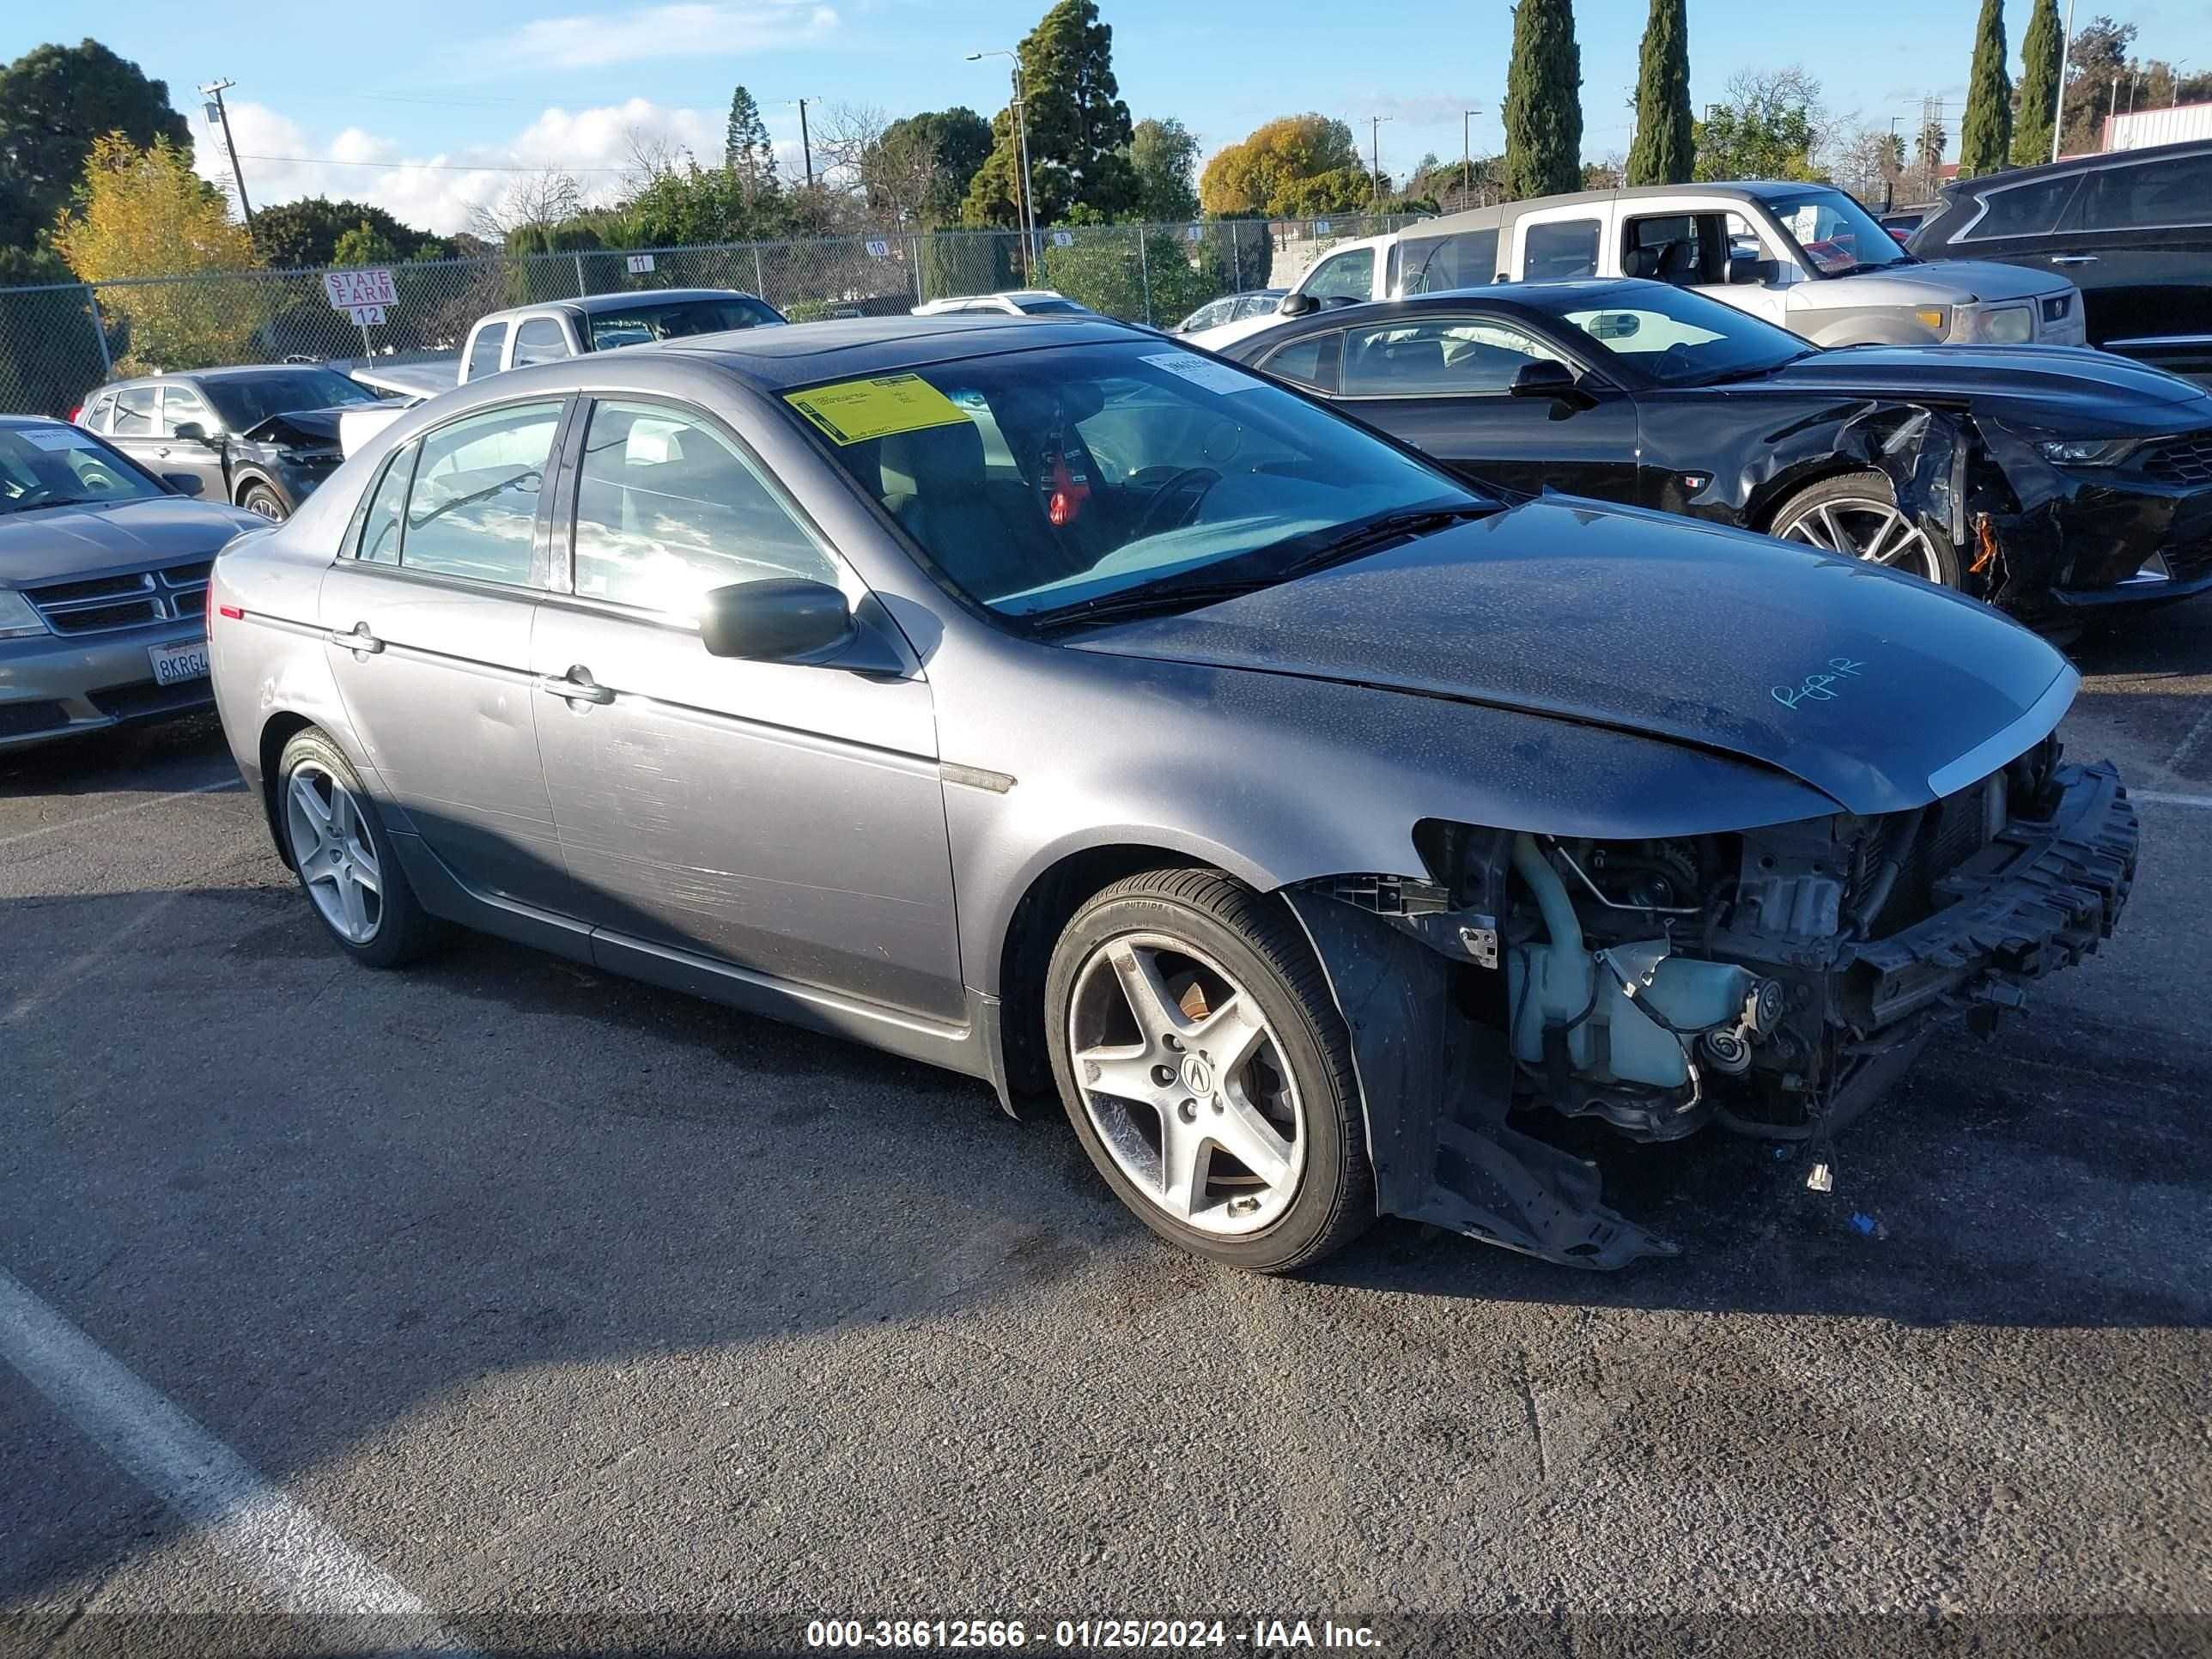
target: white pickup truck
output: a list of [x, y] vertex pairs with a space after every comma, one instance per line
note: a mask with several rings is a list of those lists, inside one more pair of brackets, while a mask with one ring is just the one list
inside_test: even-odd
[[1327, 252], [1295, 286], [1281, 313], [1228, 324], [1185, 337], [1209, 349], [1246, 337], [1318, 303], [1362, 301], [1510, 282], [1626, 276], [1652, 278], [1695, 289], [1822, 345], [1936, 343], [2087, 343], [2080, 292], [2064, 276], [1991, 262], [1916, 260], [1850, 196], [1828, 185], [1767, 181], [1629, 188], [1530, 199], [1425, 221], [1399, 233], [1339, 245]]
[[402, 393], [410, 402], [373, 406], [340, 416], [341, 452], [347, 455], [420, 398], [504, 370], [659, 340], [763, 326], [784, 326], [788, 320], [769, 303], [750, 294], [723, 289], [668, 289], [620, 292], [516, 307], [486, 313], [473, 325], [460, 353], [387, 365], [369, 359], [349, 368], [351, 378], [381, 391]]

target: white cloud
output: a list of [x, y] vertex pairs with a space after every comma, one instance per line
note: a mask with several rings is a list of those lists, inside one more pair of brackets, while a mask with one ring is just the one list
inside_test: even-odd
[[[630, 155], [632, 132], [690, 150], [705, 165], [720, 159], [723, 119], [693, 109], [663, 107], [641, 97], [622, 104], [577, 111], [550, 106], [509, 140], [424, 154], [390, 137], [353, 126], [319, 140], [291, 118], [265, 106], [248, 101], [230, 106], [231, 120], [250, 198], [258, 208], [314, 196], [360, 201], [382, 208], [410, 226], [443, 234], [466, 228], [473, 209], [499, 198], [520, 174], [550, 166], [575, 173], [590, 200], [605, 201], [616, 193]], [[196, 164], [204, 177], [228, 185], [228, 160], [219, 141], [195, 145]]]
[[[754, 3], [704, 3], [684, 2], [533, 20], [500, 39], [496, 57], [501, 71], [599, 68], [661, 58], [750, 52], [815, 43], [837, 28], [840, 18], [833, 8], [804, 0], [755, 0]], [[482, 53], [470, 52], [469, 58], [481, 62]]]

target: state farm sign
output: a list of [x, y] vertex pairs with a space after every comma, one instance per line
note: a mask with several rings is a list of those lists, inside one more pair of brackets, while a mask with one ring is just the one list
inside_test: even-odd
[[385, 322], [385, 307], [397, 305], [397, 294], [390, 269], [364, 269], [327, 271], [322, 279], [330, 304], [335, 309], [347, 313], [354, 322], [364, 325]]

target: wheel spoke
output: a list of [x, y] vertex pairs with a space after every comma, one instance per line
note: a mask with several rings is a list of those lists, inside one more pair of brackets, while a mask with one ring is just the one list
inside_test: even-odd
[[1861, 557], [1881, 562], [1889, 562], [1881, 556], [1893, 531], [1900, 526], [1903, 521], [1900, 516], [1892, 514], [1881, 520], [1875, 534], [1862, 550]]
[[316, 835], [319, 843], [328, 844], [333, 837], [332, 815], [313, 787], [312, 777], [303, 771], [295, 775], [292, 784], [293, 802], [305, 815], [309, 827]]
[[1827, 544], [1832, 550], [1842, 551], [1855, 550], [1855, 545], [1838, 525], [1827, 505], [1824, 504], [1819, 509], [1819, 515], [1827, 533]]
[[1221, 1095], [1222, 1110], [1212, 1118], [1216, 1140], [1269, 1187], [1279, 1188], [1290, 1177], [1293, 1150], [1279, 1128], [1260, 1111], [1240, 1085], [1224, 1086]]
[[359, 941], [368, 932], [368, 919], [363, 889], [347, 875], [340, 875], [336, 881], [346, 929], [351, 937]]
[[1147, 948], [1123, 945], [1115, 952], [1113, 962], [1121, 988], [1140, 1030], [1153, 1045], [1171, 1034], [1180, 1041], [1189, 1024], [1159, 973], [1157, 953]]
[[1167, 1208], [1186, 1220], [1204, 1207], [1206, 1187], [1210, 1174], [1212, 1140], [1200, 1124], [1183, 1122], [1174, 1109], [1161, 1113], [1161, 1200]]
[[1084, 1050], [1073, 1056], [1079, 1082], [1084, 1089], [1151, 1105], [1160, 1091], [1151, 1073], [1159, 1053], [1149, 1042], [1133, 1045], [1102, 1045]]
[[1254, 1010], [1248, 1018], [1246, 998], [1240, 995], [1231, 997], [1185, 1034], [1186, 1045], [1203, 1054], [1215, 1077], [1225, 1083], [1248, 1061], [1267, 1039], [1267, 1029]]
[[303, 880], [310, 885], [319, 883], [336, 883], [338, 879], [335, 866], [335, 854], [326, 846], [300, 861], [300, 873]]

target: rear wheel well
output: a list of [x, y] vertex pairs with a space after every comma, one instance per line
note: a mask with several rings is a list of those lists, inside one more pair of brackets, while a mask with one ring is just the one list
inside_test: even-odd
[[1191, 866], [1196, 862], [1190, 854], [1146, 845], [1116, 845], [1088, 848], [1069, 855], [1038, 875], [1018, 902], [1002, 944], [998, 986], [1001, 1000], [1003, 1062], [1009, 1091], [1014, 1097], [1050, 1096], [1054, 1091], [1046, 1036], [1044, 996], [1046, 977], [1054, 947], [1070, 919], [1088, 900], [1114, 884], [1146, 870]]
[[277, 802], [281, 781], [277, 775], [277, 766], [285, 747], [294, 736], [313, 725], [313, 721], [296, 713], [284, 712], [271, 716], [262, 730], [258, 747], [264, 814], [280, 856], [289, 865], [290, 855], [278, 822]]

